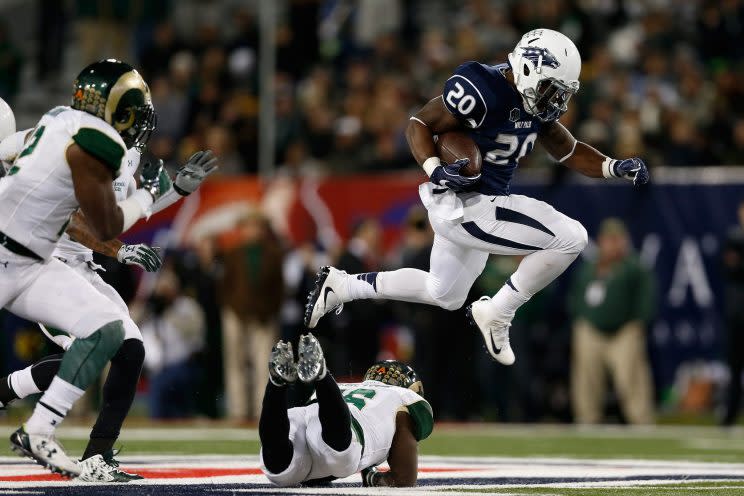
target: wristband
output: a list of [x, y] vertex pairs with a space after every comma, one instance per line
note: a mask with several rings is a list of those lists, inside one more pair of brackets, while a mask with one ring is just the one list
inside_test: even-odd
[[422, 166], [427, 175], [430, 177], [436, 168], [441, 165], [441, 161], [439, 157], [433, 156], [435, 157], [430, 157], [425, 160], [422, 164]]
[[611, 159], [610, 157], [606, 157], [602, 164], [602, 173], [605, 178], [613, 178], [618, 177], [614, 174], [613, 167], [615, 160]]
[[150, 214], [150, 209], [153, 203], [153, 199], [150, 193], [143, 189], [138, 189], [128, 198], [118, 203], [123, 215], [123, 223], [122, 232], [126, 231], [130, 228], [141, 218]]

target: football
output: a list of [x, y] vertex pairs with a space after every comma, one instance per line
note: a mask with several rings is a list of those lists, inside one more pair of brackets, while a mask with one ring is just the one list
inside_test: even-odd
[[445, 162], [450, 163], [462, 158], [468, 158], [470, 163], [460, 171], [463, 176], [471, 177], [480, 174], [482, 165], [482, 158], [479, 149], [475, 143], [466, 133], [457, 131], [451, 131], [438, 136], [436, 143], [436, 148], [438, 156]]

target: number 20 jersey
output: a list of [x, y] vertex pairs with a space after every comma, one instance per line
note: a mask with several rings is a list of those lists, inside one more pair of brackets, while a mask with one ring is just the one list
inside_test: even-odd
[[492, 66], [470, 61], [459, 66], [445, 84], [442, 96], [445, 106], [463, 125], [480, 150], [483, 162], [481, 179], [473, 190], [485, 195], [508, 195], [511, 180], [520, 159], [533, 149], [540, 127], [541, 121], [530, 114], [524, 109], [521, 97], [514, 86], [506, 78], [506, 72], [509, 68], [509, 64], [501, 64]]

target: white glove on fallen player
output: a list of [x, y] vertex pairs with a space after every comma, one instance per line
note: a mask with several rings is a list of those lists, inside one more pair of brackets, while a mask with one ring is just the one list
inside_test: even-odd
[[124, 244], [119, 250], [117, 254], [117, 260], [122, 263], [129, 265], [136, 265], [148, 272], [154, 272], [160, 269], [163, 262], [159, 253], [160, 247], [151, 247], [145, 244], [128, 245]]

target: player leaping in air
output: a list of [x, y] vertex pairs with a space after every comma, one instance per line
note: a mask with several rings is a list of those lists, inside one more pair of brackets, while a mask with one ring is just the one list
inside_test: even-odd
[[[322, 316], [352, 300], [370, 298], [389, 299], [430, 304], [453, 310], [462, 307], [472, 285], [484, 268], [489, 254], [524, 256], [518, 268], [493, 297], [484, 296], [469, 307], [472, 318], [482, 334], [488, 353], [507, 366], [516, 360], [509, 343], [509, 327], [517, 309], [567, 269], [587, 243], [587, 233], [582, 225], [543, 202], [521, 195], [510, 195], [509, 186], [519, 160], [532, 150], [536, 140], [559, 162], [589, 177], [623, 178], [642, 185], [650, 179], [647, 167], [640, 158], [615, 160], [578, 140], [557, 120], [566, 112], [569, 99], [578, 91], [581, 60], [575, 44], [560, 32], [539, 28], [525, 34], [508, 57], [508, 62], [491, 66], [475, 62], [466, 62], [445, 82], [443, 94], [431, 100], [411, 118], [406, 134], [413, 156], [426, 172], [431, 181], [420, 186], [419, 193], [435, 233], [429, 272], [408, 268], [380, 273], [348, 274], [331, 267], [322, 268], [306, 309], [305, 324], [312, 329]], [[454, 130], [465, 131], [479, 148], [483, 161], [481, 174], [471, 177], [461, 176], [461, 168], [468, 164], [467, 159], [448, 164], [436, 156], [434, 136]]]

